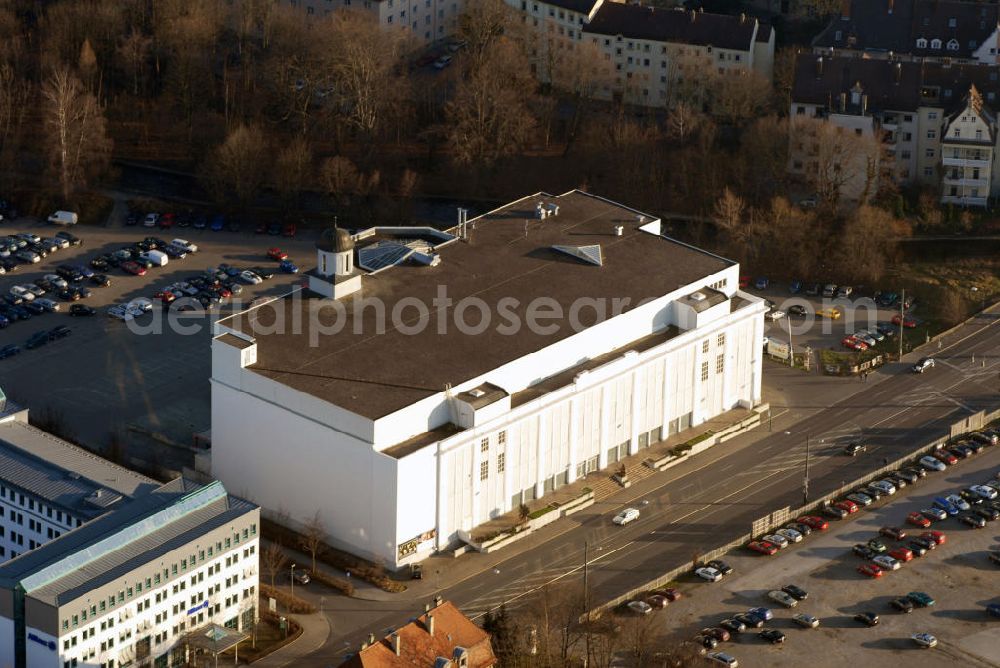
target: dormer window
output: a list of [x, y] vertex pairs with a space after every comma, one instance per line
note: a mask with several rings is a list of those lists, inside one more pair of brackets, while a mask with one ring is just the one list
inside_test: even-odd
[[919, 49], [923, 49], [927, 48], [927, 41], [926, 39], [921, 37], [916, 40], [916, 47]]
[[942, 44], [940, 39], [933, 39], [930, 44], [931, 44], [931, 49], [940, 50]]
[[835, 33], [835, 38], [834, 38], [836, 42], [840, 42], [842, 39], [842, 31], [838, 29]]
[[955, 39], [951, 39], [947, 45], [947, 49], [951, 51], [957, 51], [959, 48], [959, 42]]
[[948, 25], [951, 29], [957, 27], [957, 19], [953, 17], [948, 19]]

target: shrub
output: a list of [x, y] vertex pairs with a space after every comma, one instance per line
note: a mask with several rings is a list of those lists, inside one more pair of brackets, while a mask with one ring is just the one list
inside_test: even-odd
[[354, 595], [354, 587], [352, 583], [345, 579], [329, 575], [321, 571], [311, 571], [311, 578], [349, 597]]
[[555, 506], [549, 505], [544, 507], [536, 510], [530, 513], [529, 516], [530, 519], [536, 519], [543, 516], [551, 511], [555, 510]]
[[298, 614], [311, 614], [316, 612], [316, 607], [307, 601], [299, 597], [269, 585], [261, 583], [260, 586], [261, 595], [266, 598], [273, 598], [284, 607], [288, 612]]

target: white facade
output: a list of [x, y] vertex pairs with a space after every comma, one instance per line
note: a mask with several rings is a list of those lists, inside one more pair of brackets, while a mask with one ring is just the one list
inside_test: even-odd
[[283, 0], [292, 7], [301, 10], [311, 17], [321, 17], [326, 16], [339, 9], [361, 11], [372, 16], [385, 29], [400, 29], [418, 43], [427, 44], [455, 35], [458, 25], [458, 20], [465, 7], [466, 0]]
[[0, 482], [0, 563], [41, 545], [80, 525], [82, 520], [77, 516], [52, 505], [30, 494], [26, 495]]
[[[333, 544], [397, 568], [454, 545], [461, 533], [593, 471], [611, 466], [621, 458], [737, 406], [751, 407], [761, 400], [762, 301], [738, 292], [739, 265], [720, 262], [722, 269], [480, 375], [378, 418], [367, 418], [255, 372], [246, 363], [246, 350], [256, 347], [251, 337], [221, 322], [212, 350], [213, 474], [238, 493], [302, 523], [319, 512]], [[468, 393], [481, 387], [493, 387], [502, 398], [477, 406]], [[641, 227], [650, 244], [677, 244], [658, 235], [659, 220]], [[713, 298], [700, 304], [689, 296], [699, 291]]]

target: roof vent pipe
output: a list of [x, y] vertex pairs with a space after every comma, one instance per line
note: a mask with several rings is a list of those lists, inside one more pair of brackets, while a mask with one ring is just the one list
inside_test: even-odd
[[823, 65], [824, 61], [822, 56], [819, 56], [816, 60], [816, 74], [817, 78], [822, 77], [823, 73]]
[[616, 225], [614, 229], [615, 231], [615, 236], [620, 237], [622, 237], [624, 228], [622, 225]]

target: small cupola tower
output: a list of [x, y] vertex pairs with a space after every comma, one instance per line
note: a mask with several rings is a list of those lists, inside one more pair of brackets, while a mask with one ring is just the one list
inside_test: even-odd
[[309, 278], [309, 286], [311, 290], [325, 297], [337, 299], [357, 291], [361, 286], [361, 277], [355, 266], [354, 259], [355, 240], [348, 231], [335, 226], [324, 231], [316, 244], [317, 254], [317, 264], [315, 272], [311, 272]]

